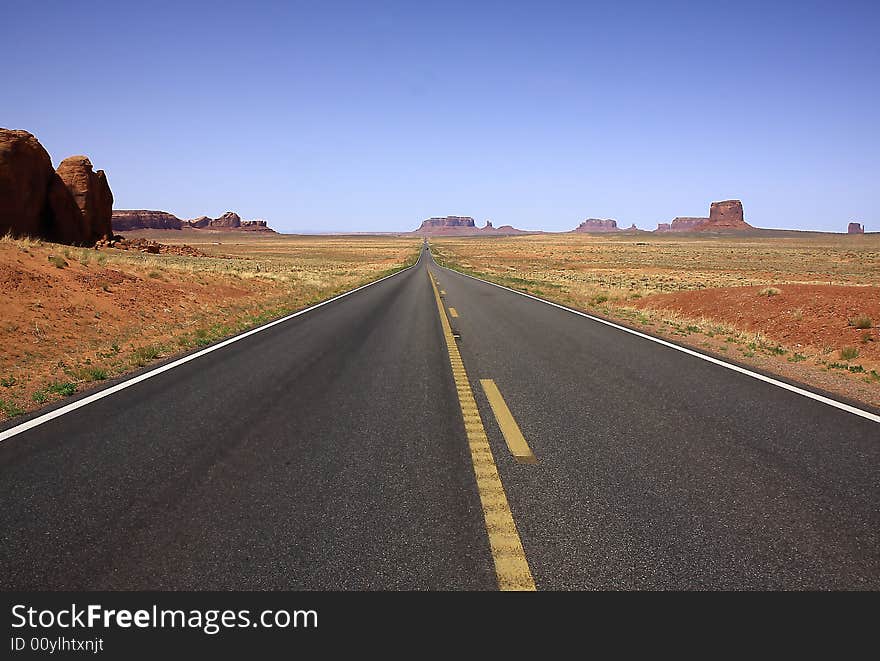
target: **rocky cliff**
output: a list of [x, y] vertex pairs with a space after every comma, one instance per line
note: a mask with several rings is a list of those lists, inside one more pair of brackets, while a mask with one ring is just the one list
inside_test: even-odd
[[84, 156], [73, 156], [62, 161], [57, 171], [53, 169], [50, 156], [35, 137], [27, 131], [0, 129], [0, 235], [9, 234], [38, 237], [51, 241], [80, 245], [93, 245], [96, 241], [111, 236], [111, 218], [113, 198], [105, 173], [100, 170], [95, 172], [89, 159]]

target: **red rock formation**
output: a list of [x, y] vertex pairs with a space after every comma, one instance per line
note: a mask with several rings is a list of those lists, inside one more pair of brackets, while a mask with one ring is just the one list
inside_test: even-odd
[[241, 219], [239, 215], [233, 212], [229, 211], [218, 218], [212, 220], [209, 226], [212, 228], [228, 229], [229, 228], [239, 228], [241, 225]]
[[115, 210], [112, 214], [112, 229], [117, 232], [141, 229], [163, 229], [180, 230], [183, 225], [183, 221], [177, 217], [164, 211], [146, 210]]
[[698, 231], [737, 230], [743, 230], [754, 229], [744, 221], [743, 210], [742, 204], [740, 200], [725, 200], [727, 201], [713, 202], [710, 206], [710, 213], [708, 221], [702, 224], [698, 227]]
[[57, 173], [71, 193], [82, 215], [81, 234], [87, 243], [93, 243], [98, 240], [112, 236], [112, 228], [111, 224], [113, 197], [103, 171], [94, 172], [92, 164], [86, 156], [79, 155], [69, 157], [63, 160], [57, 169]]
[[111, 235], [110, 218], [113, 197], [103, 171], [94, 172], [88, 158], [83, 156], [70, 157], [62, 162], [57, 172], [52, 167], [49, 155], [33, 135], [25, 131], [0, 129], [0, 234], [11, 232], [17, 235], [27, 235], [64, 243], [92, 245], [100, 238]]
[[414, 232], [418, 234], [459, 234], [464, 233], [475, 234], [479, 231], [472, 217], [450, 216], [446, 217], [434, 217], [424, 220], [416, 231]]
[[10, 232], [19, 235], [41, 236], [45, 235], [45, 223], [47, 210], [47, 196], [54, 173], [49, 155], [33, 135], [25, 131], [0, 129], [0, 236]]
[[848, 225], [847, 234], [864, 234], [864, 227], [862, 224], [855, 222], [850, 222]]
[[202, 216], [185, 222], [192, 228], [200, 228], [198, 229], [209, 227], [212, 219], [209, 216]]
[[252, 220], [246, 221], [242, 220], [240, 229], [249, 231], [266, 232], [274, 233], [275, 231], [268, 227], [267, 221], [263, 220]]
[[420, 227], [412, 233], [420, 235], [463, 235], [498, 234], [505, 235], [527, 233], [507, 224], [496, 229], [489, 220], [483, 228], [477, 227], [472, 217], [456, 216], [448, 216], [446, 217], [433, 217], [423, 221]]
[[743, 212], [742, 203], [738, 200], [729, 200], [711, 203], [709, 217], [677, 217], [670, 223], [658, 223], [657, 232], [677, 232], [692, 231], [696, 232], [713, 231], [732, 231], [754, 229], [743, 220]]
[[670, 231], [691, 231], [704, 224], [709, 220], [705, 217], [675, 217], [670, 224]]
[[83, 238], [88, 231], [81, 211], [73, 194], [64, 181], [57, 173], [53, 172], [48, 195], [48, 210], [42, 236], [50, 241], [68, 244], [76, 244], [86, 242]]
[[620, 231], [615, 220], [611, 219], [595, 219], [591, 218], [582, 222], [573, 232], [583, 233], [612, 232]]

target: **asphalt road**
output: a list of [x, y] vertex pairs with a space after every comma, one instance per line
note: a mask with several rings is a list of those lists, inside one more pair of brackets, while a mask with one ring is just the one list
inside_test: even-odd
[[[440, 268], [425, 254], [416, 267], [0, 442], [0, 589], [495, 589], [496, 576], [459, 401], [434, 296], [425, 269], [433, 271], [458, 316], [450, 319], [520, 537], [537, 589], [880, 589], [880, 424], [528, 298]], [[479, 381], [493, 379], [538, 461], [532, 465], [514, 462]]]

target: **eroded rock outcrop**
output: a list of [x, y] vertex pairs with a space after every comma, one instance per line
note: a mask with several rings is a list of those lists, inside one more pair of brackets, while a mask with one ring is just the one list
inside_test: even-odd
[[4, 235], [8, 232], [24, 235], [39, 236], [44, 232], [49, 189], [54, 173], [49, 155], [33, 135], [25, 131], [0, 129], [0, 234]]
[[504, 225], [498, 228], [494, 227], [491, 221], [486, 221], [484, 228], [477, 227], [473, 218], [465, 216], [447, 216], [445, 217], [434, 217], [424, 220], [418, 229], [412, 233], [420, 235], [476, 235], [487, 234], [500, 235], [521, 234], [526, 232], [508, 225]]
[[112, 236], [112, 213], [113, 197], [104, 172], [100, 170], [95, 172], [88, 157], [81, 155], [65, 158], [56, 170], [58, 175], [70, 191], [82, 215], [81, 234], [91, 243]]
[[671, 223], [659, 223], [656, 232], [694, 232], [717, 231], [737, 231], [754, 229], [743, 218], [743, 208], [740, 200], [725, 200], [727, 201], [713, 202], [710, 206], [710, 213], [708, 217], [675, 217]]
[[423, 221], [417, 232], [430, 231], [441, 232], [447, 230], [459, 230], [463, 229], [470, 230], [475, 230], [476, 226], [473, 217], [451, 216], [444, 217], [432, 217]]
[[705, 217], [675, 217], [670, 224], [670, 231], [691, 231], [710, 220]]
[[699, 231], [724, 230], [740, 230], [753, 229], [750, 225], [744, 221], [743, 206], [741, 200], [727, 200], [711, 203], [710, 208], [709, 220], [698, 227]]
[[213, 228], [229, 229], [234, 228], [239, 228], [241, 225], [241, 218], [236, 212], [228, 211], [218, 218], [214, 219], [210, 222], [209, 226]]
[[167, 212], [152, 210], [114, 210], [112, 216], [112, 226], [114, 231], [128, 231], [140, 229], [163, 229], [180, 230], [184, 222], [179, 218]]
[[585, 220], [573, 231], [581, 233], [608, 232], [615, 232], [619, 231], [616, 220], [612, 219], [599, 219], [591, 218]]
[[864, 234], [864, 226], [857, 222], [849, 222], [847, 232], [849, 234]]
[[249, 231], [270, 232], [275, 232], [268, 227], [268, 222], [264, 220], [242, 220], [241, 223], [240, 229]]
[[62, 161], [57, 171], [53, 169], [49, 155], [36, 138], [27, 131], [0, 129], [0, 234], [10, 233], [22, 236], [32, 236], [63, 243], [91, 245], [98, 240], [112, 235], [111, 220], [113, 197], [104, 171], [95, 172], [86, 156], [74, 156]]

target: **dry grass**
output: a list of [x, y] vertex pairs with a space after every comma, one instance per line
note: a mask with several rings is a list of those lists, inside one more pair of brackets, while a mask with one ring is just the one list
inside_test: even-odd
[[[0, 237], [0, 347], [0, 379], [12, 385], [0, 388], [0, 420], [69, 395], [81, 385], [99, 381], [212, 342], [381, 277], [416, 260], [421, 239], [387, 237], [355, 237], [241, 236], [229, 233], [219, 238], [208, 234], [201, 245], [189, 233], [164, 232], [154, 237], [162, 243], [191, 243], [210, 255], [206, 257], [149, 254], [131, 251], [75, 249], [25, 238]], [[60, 270], [46, 257], [65, 255], [67, 266]]]
[[[683, 312], [658, 304], [671, 296], [703, 296], [727, 288], [753, 287], [751, 297], [783, 301], [797, 295], [801, 286], [846, 286], [849, 292], [859, 292], [861, 287], [880, 285], [880, 235], [856, 236], [801, 233], [783, 233], [773, 236], [709, 236], [639, 235], [635, 236], [543, 235], [511, 237], [434, 237], [430, 244], [439, 263], [522, 291], [602, 315], [705, 349], [726, 352], [733, 348], [739, 358], [784, 363], [781, 371], [810, 368], [854, 378], [878, 388], [880, 366], [861, 356], [862, 365], [844, 365], [834, 362], [833, 355], [849, 340], [874, 348], [873, 334], [851, 337], [838, 327], [819, 329], [839, 336], [835, 346], [810, 346], [800, 343], [785, 344], [776, 331], [816, 326], [817, 303], [800, 299], [764, 329], [748, 323], [748, 308], [728, 310], [727, 319]], [[857, 309], [836, 321], [844, 329], [872, 329], [873, 321]], [[845, 393], [872, 403], [880, 402], [880, 393], [869, 394]]]

